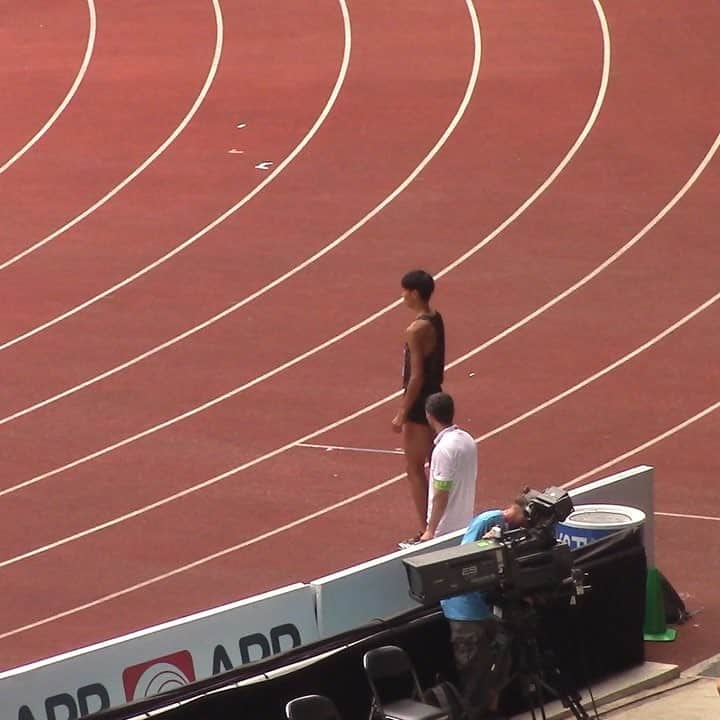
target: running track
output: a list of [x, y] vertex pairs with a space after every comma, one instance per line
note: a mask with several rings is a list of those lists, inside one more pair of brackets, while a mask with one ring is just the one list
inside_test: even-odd
[[[673, 645], [649, 648], [650, 657], [688, 664], [718, 651], [716, 476], [720, 467], [716, 404], [720, 398], [717, 251], [712, 233], [720, 170], [717, 159], [720, 99], [715, 80], [719, 11], [703, 6], [590, 0], [392, 3], [303, 2], [271, 11], [201, 0], [156, 3], [142, 17], [106, 3], [97, 8], [97, 34], [85, 75], [46, 133], [0, 176], [3, 311], [0, 339], [2, 572], [5, 582], [0, 643], [6, 668], [300, 579], [305, 580], [388, 551], [413, 527], [397, 454], [318, 449], [308, 444], [392, 450], [397, 442], [389, 430], [406, 312], [395, 305], [399, 275], [417, 264], [442, 275], [436, 300], [449, 324], [448, 390], [460, 399], [460, 421], [479, 439], [482, 462], [479, 506], [496, 505], [523, 484], [576, 483], [642, 462], [657, 467], [658, 564], [701, 613]], [[88, 7], [36, 0], [6, 31], [27, 54], [3, 91], [16, 105], [3, 119], [0, 147], [8, 159], [28, 142], [66, 98], [88, 50]], [[24, 64], [42, 68], [28, 104]]]

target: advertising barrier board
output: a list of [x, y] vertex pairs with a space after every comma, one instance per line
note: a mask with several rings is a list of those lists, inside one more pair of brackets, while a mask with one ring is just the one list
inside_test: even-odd
[[175, 688], [318, 639], [313, 591], [308, 585], [297, 584], [182, 618], [105, 642], [1, 673], [0, 678], [1, 720], [74, 720], [92, 713]]
[[[399, 551], [310, 582], [316, 593], [318, 629], [321, 637], [327, 637], [418, 606], [408, 595], [406, 576], [402, 560], [413, 555], [457, 544], [465, 531], [457, 531], [412, 549]], [[601, 502], [635, 506], [646, 513], [644, 540], [649, 564], [653, 554], [653, 469], [647, 466], [640, 466], [569, 491], [574, 503]]]
[[[0, 673], [0, 696], [2, 700], [1, 720], [70, 720], [212, 676], [229, 669], [414, 608], [416, 604], [409, 598], [403, 560], [412, 555], [457, 544], [464, 533], [460, 530], [410, 549], [395, 552], [316, 580], [309, 585], [300, 583], [182, 618], [75, 651]], [[569, 491], [575, 503], [615, 503], [640, 508], [646, 515], [644, 538], [649, 565], [653, 562], [654, 530], [653, 468], [640, 466]]]

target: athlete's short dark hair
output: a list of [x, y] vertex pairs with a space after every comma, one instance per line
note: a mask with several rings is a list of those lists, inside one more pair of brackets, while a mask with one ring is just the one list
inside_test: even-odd
[[429, 300], [435, 288], [435, 284], [432, 276], [424, 270], [413, 270], [406, 273], [402, 278], [401, 285], [404, 289], [411, 290], [417, 290], [421, 298], [425, 301]]
[[454, 402], [452, 398], [449, 394], [443, 392], [439, 392], [430, 395], [427, 399], [425, 405], [426, 414], [431, 416], [440, 423], [444, 425], [452, 425], [454, 417]]

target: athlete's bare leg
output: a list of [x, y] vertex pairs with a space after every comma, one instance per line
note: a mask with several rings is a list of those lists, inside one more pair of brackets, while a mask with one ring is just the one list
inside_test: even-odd
[[425, 464], [428, 460], [432, 449], [433, 435], [432, 430], [428, 425], [407, 421], [403, 424], [403, 441], [407, 474], [411, 495], [417, 514], [418, 530], [424, 531], [427, 519], [428, 481], [425, 469]]

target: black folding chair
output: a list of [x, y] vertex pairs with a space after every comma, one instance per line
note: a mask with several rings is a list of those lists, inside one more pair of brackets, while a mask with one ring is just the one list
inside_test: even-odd
[[325, 696], [313, 694], [296, 698], [287, 703], [285, 710], [286, 716], [288, 720], [342, 720], [334, 702]]
[[363, 658], [363, 664], [372, 693], [373, 701], [370, 718], [386, 718], [390, 720], [447, 720], [448, 716], [444, 710], [423, 702], [422, 692], [416, 672], [406, 652], [401, 648], [394, 646], [385, 646], [368, 651]]

